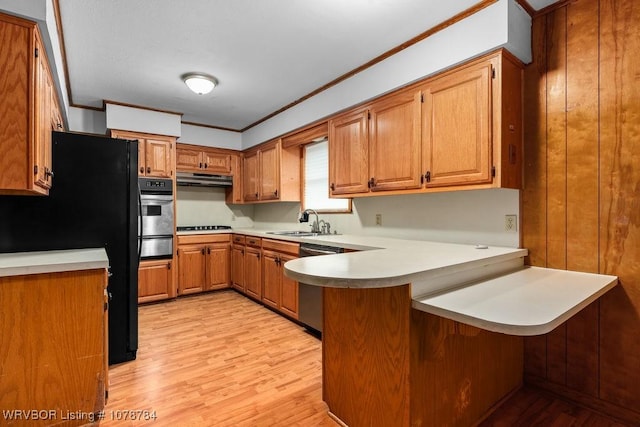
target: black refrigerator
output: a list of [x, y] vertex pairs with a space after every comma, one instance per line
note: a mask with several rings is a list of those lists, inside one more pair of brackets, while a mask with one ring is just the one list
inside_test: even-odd
[[0, 196], [0, 253], [105, 247], [109, 259], [110, 273], [108, 281], [109, 303], [109, 363], [113, 364], [135, 359], [138, 346], [137, 277], [139, 260], [138, 245], [138, 177], [137, 173], [138, 151], [138, 141], [129, 141], [85, 134], [53, 132], [52, 145], [52, 155], [53, 185], [48, 196]]

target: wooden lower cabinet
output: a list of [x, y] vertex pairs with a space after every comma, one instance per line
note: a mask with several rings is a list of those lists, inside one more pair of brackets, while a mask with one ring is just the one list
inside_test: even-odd
[[[93, 414], [104, 409], [106, 398], [108, 362], [105, 292], [107, 281], [106, 268], [76, 271], [0, 277], [0, 353], [2, 361], [0, 371], [0, 408], [7, 411], [22, 412], [22, 421], [11, 422], [5, 416], [3, 425], [32, 425], [23, 417], [35, 411], [47, 411], [47, 420], [42, 425], [59, 425], [67, 413]], [[64, 421], [64, 426], [87, 425], [86, 419]]]
[[198, 235], [178, 236], [178, 295], [192, 294], [211, 290], [228, 288], [231, 284], [231, 247], [229, 234], [216, 234], [208, 235]]
[[323, 398], [332, 414], [348, 426], [475, 426], [494, 409], [496, 405], [522, 385], [523, 371], [523, 338], [484, 330], [413, 309], [411, 305], [411, 284], [386, 288], [361, 289], [351, 288], [323, 288], [324, 303], [323, 356]]
[[231, 250], [231, 283], [233, 288], [243, 293], [245, 292], [245, 288], [244, 267], [245, 263], [244, 259], [245, 255], [245, 244], [238, 244], [234, 243]]
[[138, 303], [144, 303], [158, 301], [175, 297], [175, 290], [173, 284], [173, 272], [172, 268], [173, 260], [169, 259], [166, 260], [160, 260], [142, 261], [139, 266], [138, 273]]
[[263, 289], [262, 302], [267, 305], [294, 319], [298, 319], [298, 283], [285, 276], [283, 266], [285, 262], [297, 258], [300, 244], [273, 240], [263, 239], [262, 248], [263, 246]]
[[262, 298], [262, 280], [261, 249], [256, 247], [248, 246], [245, 248], [244, 265], [245, 293], [250, 296], [259, 300]]

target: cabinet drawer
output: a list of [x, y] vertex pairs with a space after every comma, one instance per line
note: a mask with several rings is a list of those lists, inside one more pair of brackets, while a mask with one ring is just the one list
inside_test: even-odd
[[276, 240], [264, 239], [262, 245], [264, 250], [268, 250], [295, 255], [297, 256], [299, 251], [299, 243], [294, 243]]
[[220, 243], [229, 242], [231, 235], [229, 234], [196, 234], [194, 235], [189, 235], [177, 236], [177, 241], [178, 245], [189, 244], [197, 244]]
[[257, 237], [247, 236], [246, 235], [245, 242], [247, 246], [261, 247], [262, 241], [262, 239]]
[[232, 242], [235, 244], [244, 245], [245, 243], [245, 236], [241, 235], [236, 235], [234, 234], [232, 238]]

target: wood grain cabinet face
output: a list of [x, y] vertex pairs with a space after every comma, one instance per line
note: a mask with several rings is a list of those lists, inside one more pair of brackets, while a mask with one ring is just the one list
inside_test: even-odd
[[231, 286], [232, 274], [232, 262], [234, 262], [229, 234], [216, 234], [214, 235], [196, 235], [178, 236], [178, 295], [182, 295], [227, 288]]
[[265, 239], [263, 242], [263, 291], [262, 300], [264, 304], [269, 306], [294, 319], [298, 319], [298, 282], [287, 277], [284, 273], [284, 264], [288, 261], [297, 258], [297, 254], [299, 249], [299, 245], [292, 243]]
[[111, 130], [111, 137], [138, 141], [138, 175], [141, 176], [163, 178], [173, 178], [173, 168], [175, 145], [175, 137], [146, 134], [117, 130]]
[[[108, 354], [105, 295], [108, 274], [105, 269], [88, 270], [20, 276], [0, 277], [0, 350], [3, 368], [0, 383], [0, 409], [68, 409], [88, 414], [103, 410], [106, 398], [105, 392], [108, 382]], [[87, 419], [64, 421], [65, 426], [85, 425]], [[33, 425], [42, 423], [17, 422], [13, 424], [9, 421], [8, 425]]]
[[231, 266], [230, 264], [231, 248], [229, 243], [213, 243], [207, 246], [207, 258], [206, 262], [207, 278], [207, 282], [205, 290], [223, 289], [229, 287], [230, 283], [230, 272]]
[[199, 149], [192, 145], [186, 145], [182, 144], [176, 148], [176, 170], [181, 171], [207, 173], [213, 174], [228, 175], [232, 175], [232, 155], [227, 152], [219, 151], [215, 149]]
[[172, 260], [153, 260], [151, 261], [141, 261], [138, 271], [138, 303], [143, 303], [168, 299], [172, 297], [175, 292], [173, 292], [173, 281]]
[[57, 96], [46, 55], [36, 23], [0, 13], [0, 39], [4, 41], [0, 54], [0, 85], [2, 92], [0, 99], [0, 185], [0, 194], [41, 194], [46, 195], [53, 182], [53, 176], [51, 156], [51, 130], [61, 130], [58, 126], [62, 121], [56, 117]]
[[262, 262], [261, 264], [262, 253], [259, 247], [246, 246], [245, 251], [244, 265], [245, 267], [244, 273], [245, 283], [245, 293], [257, 299], [261, 299], [262, 295]]
[[233, 243], [231, 251], [231, 279], [232, 287], [241, 292], [245, 294], [245, 280], [244, 276], [245, 266], [245, 248], [244, 244], [239, 244]]
[[242, 171], [243, 175], [243, 199], [245, 202], [250, 201], [257, 201], [260, 199], [259, 186], [259, 151], [244, 154]]
[[295, 201], [300, 201], [300, 180], [301, 152], [298, 147], [283, 149], [279, 139], [261, 145], [244, 154], [242, 171], [243, 175], [243, 202]]
[[369, 132], [369, 154], [370, 190], [375, 191], [415, 189], [421, 188], [421, 90], [410, 90], [386, 97], [382, 100], [375, 103], [370, 107]]
[[487, 183], [492, 181], [491, 171], [492, 159], [491, 128], [491, 103], [492, 63], [481, 63], [431, 81], [424, 89], [423, 125], [424, 151], [423, 167], [427, 176], [426, 187], [452, 185], [461, 185]]
[[329, 178], [331, 195], [340, 195], [367, 192], [369, 179], [368, 117], [368, 111], [362, 110], [349, 113], [331, 120], [329, 124]]
[[200, 244], [195, 245], [179, 245], [178, 250], [178, 294], [181, 295], [203, 292], [205, 290], [206, 282], [206, 245]]

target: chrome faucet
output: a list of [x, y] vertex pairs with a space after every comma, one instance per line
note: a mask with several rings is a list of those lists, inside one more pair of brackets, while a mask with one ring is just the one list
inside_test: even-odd
[[299, 222], [308, 222], [309, 220], [309, 213], [313, 213], [314, 214], [316, 218], [314, 222], [312, 223], [312, 227], [311, 231], [314, 233], [320, 233], [319, 223], [319, 219], [318, 215], [316, 211], [312, 209], [305, 209], [301, 214], [301, 216], [299, 220]]
[[320, 226], [321, 234], [330, 234], [331, 232], [331, 227], [330, 223], [326, 221], [324, 219], [319, 221], [319, 225], [322, 224], [321, 228]]

